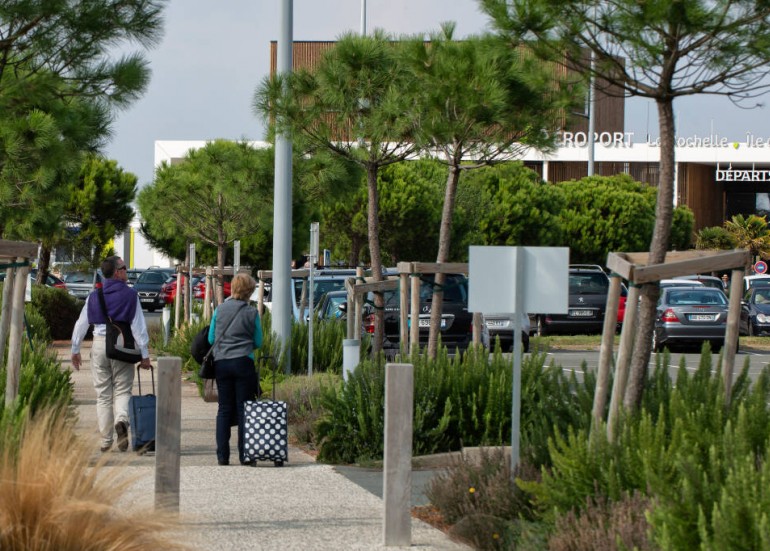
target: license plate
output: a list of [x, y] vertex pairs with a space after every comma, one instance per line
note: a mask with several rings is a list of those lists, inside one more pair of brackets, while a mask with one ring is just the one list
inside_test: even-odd
[[716, 318], [716, 316], [712, 314], [693, 314], [688, 317], [692, 321], [714, 321]]
[[151, 303], [155, 300], [151, 298], [143, 298], [139, 300], [141, 301], [139, 302], [146, 303]]
[[[418, 326], [421, 328], [429, 328], [430, 326], [430, 319], [420, 319], [419, 322]], [[442, 318], [441, 323], [441, 329], [445, 329], [446, 325], [446, 320]]]
[[506, 321], [496, 320], [490, 320], [486, 322], [486, 323], [488, 327], [504, 327], [508, 324], [507, 323]]
[[591, 317], [594, 315], [592, 310], [570, 310], [569, 312], [569, 316], [572, 317]]

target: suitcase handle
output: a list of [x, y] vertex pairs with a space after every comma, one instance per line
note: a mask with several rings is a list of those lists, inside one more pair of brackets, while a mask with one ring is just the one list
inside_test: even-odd
[[[259, 366], [264, 362], [267, 362], [268, 360], [272, 360], [273, 372], [273, 381], [272, 388], [273, 402], [276, 398], [276, 389], [275, 391], [276, 384], [275, 384], [277, 372], [277, 362], [275, 356], [267, 355], [263, 356], [260, 356], [257, 360]], [[261, 369], [261, 367], [258, 372], [258, 376]]]
[[[142, 396], [141, 385], [141, 369], [138, 363], [136, 367], [137, 371], [137, 378], [139, 395]], [[152, 394], [155, 395], [154, 367], [153, 369], [152, 365], [149, 370], [151, 374], [152, 384]]]

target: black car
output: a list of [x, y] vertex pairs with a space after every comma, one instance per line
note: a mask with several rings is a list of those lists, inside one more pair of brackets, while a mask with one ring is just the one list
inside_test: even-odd
[[742, 302], [740, 325], [742, 334], [753, 336], [765, 336], [770, 335], [770, 286], [754, 286], [749, 289]]
[[133, 289], [137, 291], [142, 308], [152, 312], [158, 309], [162, 309], [165, 304], [164, 298], [161, 294], [161, 288], [166, 281], [174, 271], [173, 269], [161, 270], [149, 270], [142, 273], [134, 284]]
[[[468, 278], [462, 274], [447, 274], [444, 287], [441, 328], [441, 341], [451, 355], [458, 349], [464, 352], [472, 342], [473, 313], [468, 310]], [[398, 291], [385, 291], [384, 296], [384, 333], [383, 350], [386, 356], [392, 359], [400, 350], [400, 297]], [[422, 275], [420, 294], [419, 319], [419, 336], [420, 346], [425, 347], [428, 343], [433, 294], [432, 274]], [[374, 328], [374, 314], [370, 313], [364, 321], [366, 331], [372, 333]], [[485, 331], [486, 339], [482, 336], [482, 342], [489, 343], [488, 335]], [[482, 331], [486, 328], [482, 323]]]
[[543, 336], [554, 333], [589, 334], [602, 333], [610, 282], [609, 278], [600, 266], [593, 265], [569, 265], [569, 298], [567, 314], [536, 314], [535, 319], [535, 331], [538, 336]]

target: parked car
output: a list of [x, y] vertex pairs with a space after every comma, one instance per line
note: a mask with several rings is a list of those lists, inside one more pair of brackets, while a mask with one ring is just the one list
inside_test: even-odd
[[697, 281], [707, 286], [715, 288], [721, 290], [725, 290], [724, 282], [720, 278], [715, 276], [695, 274], [695, 275], [678, 276], [674, 278], [678, 280]]
[[98, 276], [98, 272], [72, 272], [63, 274], [62, 279], [69, 294], [80, 300], [85, 300], [90, 292], [95, 288], [95, 284]]
[[142, 308], [151, 312], [164, 307], [165, 301], [161, 293], [161, 288], [173, 271], [173, 269], [165, 270], [154, 270], [148, 269], [140, 275], [133, 288], [137, 291]]
[[[494, 347], [495, 339], [499, 337], [501, 350], [505, 352], [513, 352], [513, 340], [515, 321], [515, 314], [494, 314], [484, 314], [484, 318], [487, 329], [489, 333], [490, 347]], [[529, 346], [530, 320], [528, 315], [522, 313], [521, 320], [521, 332], [522, 349], [525, 353], [529, 351]]]
[[322, 296], [318, 304], [315, 308], [317, 319], [322, 320], [342, 319], [346, 318], [347, 310], [347, 300], [348, 298], [346, 290], [334, 290], [326, 293]]
[[627, 300], [628, 294], [628, 290], [627, 286], [623, 283], [621, 283], [621, 291], [619, 299], [617, 321], [617, 331], [620, 331], [622, 328], [622, 324], [624, 320]]
[[750, 275], [744, 277], [744, 292], [755, 286], [766, 285], [770, 285], [770, 275]]
[[[200, 277], [196, 279], [198, 280], [194, 282], [193, 297], [201, 300], [205, 298], [205, 277]], [[227, 298], [231, 295], [231, 287], [230, 276], [227, 276], [223, 284], [223, 289], [224, 297]]]
[[[324, 294], [330, 291], [337, 290], [343, 290], [347, 278], [355, 276], [355, 270], [349, 269], [319, 269], [314, 272], [313, 283], [313, 301], [314, 307], [321, 299]], [[300, 321], [300, 305], [302, 298], [302, 289], [305, 281], [309, 287], [309, 279], [301, 278], [292, 278], [293, 297], [292, 306], [293, 317], [295, 321]], [[302, 313], [302, 318], [306, 320], [308, 315], [309, 301], [309, 297], [306, 295], [306, 303]]]
[[569, 298], [567, 314], [535, 314], [535, 321], [536, 332], [539, 337], [554, 333], [591, 334], [602, 333], [609, 287], [609, 278], [600, 266], [578, 264], [569, 266]]
[[[66, 289], [66, 285], [64, 281], [60, 278], [50, 273], [46, 276], [45, 286], [57, 288]], [[34, 268], [30, 270], [30, 275], [33, 282], [37, 279], [37, 274], [38, 270]]]
[[[465, 351], [472, 342], [473, 324], [473, 313], [468, 311], [468, 278], [462, 274], [447, 274], [443, 296], [442, 317], [440, 331], [442, 344], [447, 347], [450, 354], [454, 354], [456, 350]], [[400, 298], [398, 290], [384, 292], [384, 333], [383, 350], [386, 356], [392, 359], [400, 350]], [[420, 289], [419, 324], [419, 336], [420, 346], [427, 346], [428, 341], [433, 293], [433, 286], [429, 283], [434, 276], [425, 274]], [[374, 312], [369, 312], [364, 321], [364, 330], [369, 333], [374, 333]], [[489, 347], [489, 334], [486, 328], [486, 324], [482, 323], [482, 343]], [[373, 296], [368, 297], [373, 301]]]
[[674, 287], [703, 287], [706, 285], [700, 281], [685, 279], [681, 279], [676, 278], [672, 279], [665, 279], [659, 281], [659, 287], [661, 290], [665, 288]]
[[132, 287], [141, 275], [145, 270], [143, 269], [127, 269], [127, 275], [128, 279], [127, 281], [127, 285]]
[[657, 351], [668, 345], [677, 344], [700, 344], [705, 341], [711, 341], [715, 347], [720, 347], [724, 340], [729, 302], [724, 291], [701, 285], [685, 287], [667, 287], [662, 289], [657, 306], [655, 325], [653, 335], [653, 348]]
[[[45, 282], [45, 286], [57, 288], [66, 289], [66, 285], [62, 279], [54, 275], [49, 273], [47, 277]], [[37, 280], [37, 269], [32, 268], [29, 273], [31, 279], [33, 283]], [[6, 272], [0, 272], [0, 282], [4, 281], [6, 276]]]
[[755, 286], [748, 290], [742, 302], [741, 309], [741, 334], [752, 336], [765, 336], [770, 335], [770, 286], [760, 286]]

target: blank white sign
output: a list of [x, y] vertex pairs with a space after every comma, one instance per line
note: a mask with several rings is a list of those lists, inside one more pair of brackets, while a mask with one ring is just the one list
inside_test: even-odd
[[521, 277], [520, 287], [523, 311], [527, 313], [568, 313], [569, 249], [565, 247], [519, 247], [497, 246], [470, 246], [469, 251], [469, 310], [474, 312], [489, 313], [516, 313], [516, 302], [517, 277]]

